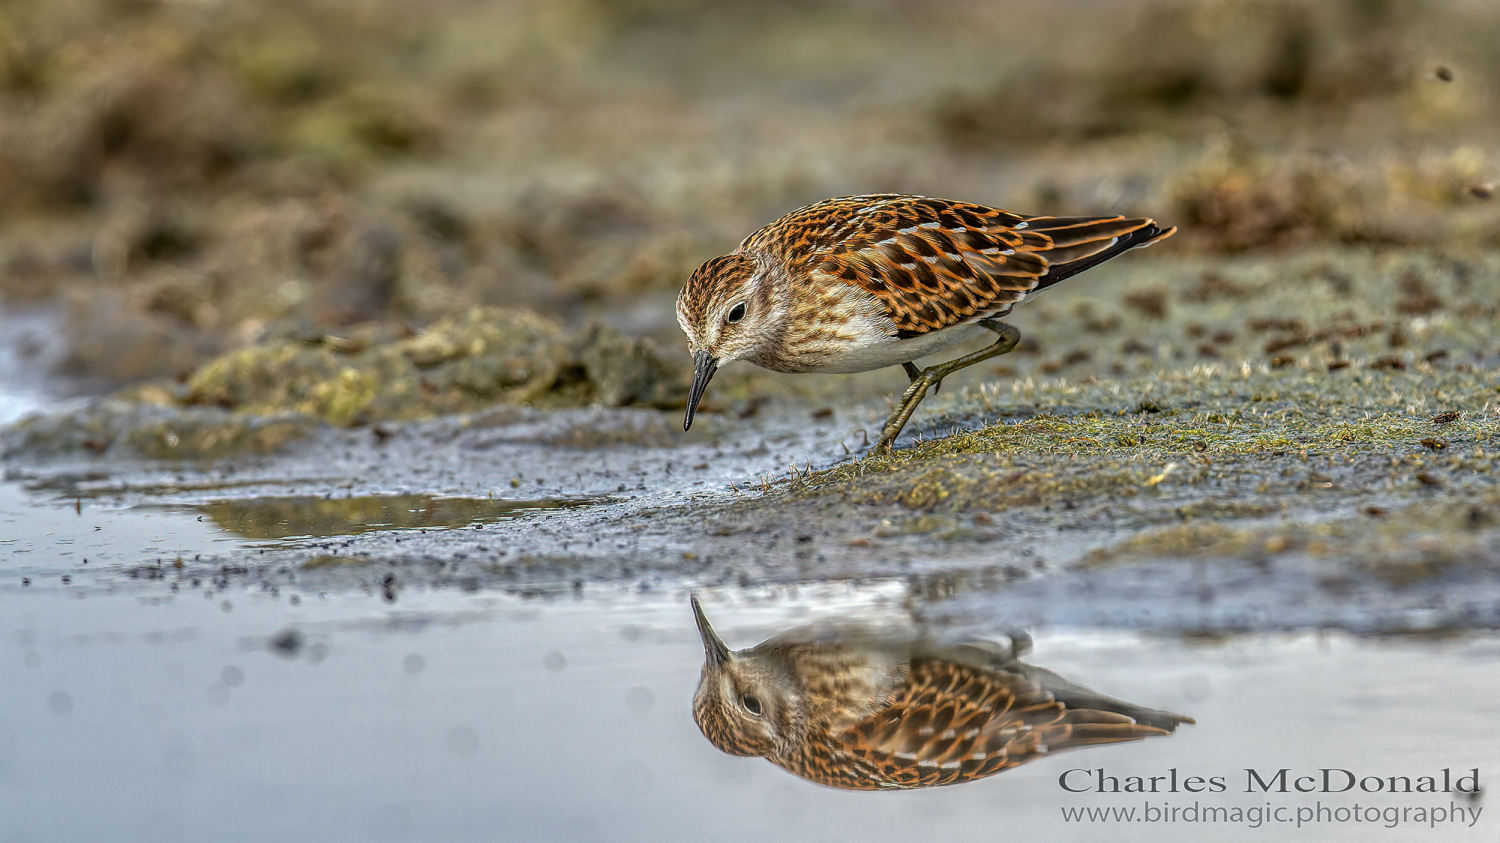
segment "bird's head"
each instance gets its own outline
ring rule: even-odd
[[[715,258],[704,263],[690,277],[676,300],[677,319],[688,340],[689,351],[694,360],[694,374],[683,430],[690,429],[699,402],[710,380],[718,368],[732,361],[753,356],[776,338],[781,318],[773,291],[773,280],[763,261],[750,254],[736,253]]]
[[[691,603],[705,651],[705,662],[693,703],[694,718],[705,737],[716,747],[727,754],[754,757],[771,757],[794,742],[801,721],[799,698],[787,672],[767,654],[757,654],[753,651],[732,652],[712,629],[695,595]]]

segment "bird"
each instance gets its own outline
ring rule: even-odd
[[[901,365],[910,383],[871,452],[888,452],[920,402],[945,376],[1016,348],[1021,332],[1000,320],[1026,298],[1131,249],[1148,246],[1176,233],[1147,217],[1025,215],[967,202],[904,194],[870,194],[827,199],[790,212],[747,237],[733,253],[707,260],[688,277],[676,301],[676,317],[687,339],[694,369],[683,427],[690,430],[702,396],[717,370],[737,359],[783,373],[853,373]],[[992,346],[921,370],[913,361],[991,333],[997,336]]]
[[[913,631],[852,622],[825,622],[789,630],[747,650],[731,651],[711,626],[696,595],[690,601],[706,656],[693,702],[693,717],[708,742],[729,755],[765,758],[793,774],[822,785],[849,790],[899,790],[958,784],[977,780],[1059,751],[1168,735],[1192,717],[1134,705],[1095,693],[1042,668],[1019,661],[1022,647],[978,639],[942,643]]]

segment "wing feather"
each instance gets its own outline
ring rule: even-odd
[[[860,770],[876,778],[855,785],[845,781],[838,786],[881,787],[922,787],[957,783],[997,773],[1047,754],[1077,747],[1137,740],[1171,733],[1170,729],[1144,724],[1122,713],[1070,707],[1019,670],[989,670],[939,658],[914,661],[906,683],[890,697],[889,704],[836,736],[838,754],[860,760]]]
[[[793,212],[748,237],[739,250],[770,253],[785,263],[794,279],[816,273],[864,289],[884,305],[900,336],[914,336],[1006,313],[1028,295],[1132,248],[1170,236],[1176,229],[1161,229],[1149,218],[1026,216],[977,204],[909,195],[886,194],[830,199]]]

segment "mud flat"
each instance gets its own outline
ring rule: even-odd
[[[989,616],[996,625],[1061,621],[1183,630],[1251,630],[1336,626],[1361,631],[1491,628],[1500,622],[1500,517],[1495,256],[1329,250],[1272,258],[1146,261],[1106,271],[1016,313],[1028,344],[928,402],[893,457],[860,457],[895,385],[885,373],[802,379],[748,371],[718,383],[705,427],[683,435],[674,409],[546,406],[575,394],[599,404],[587,381],[529,407],[503,403],[464,415],[414,421],[398,401],[368,419],[299,408],[268,416],[255,400],[206,407],[192,397],[198,377],[157,393],[136,388],[80,409],[22,420],[4,436],[11,504],[30,578],[143,578],[164,588],[317,589],[440,587],[562,592],[596,583],[788,584],[904,577],[917,611]],[[81,554],[50,555],[43,534],[85,525],[94,516],[128,520],[136,513],[212,526],[222,540],[188,553],[112,545],[83,576]],[[396,350],[447,344],[443,327],[395,346]],[[381,394],[374,363],[347,378],[371,378],[369,394]],[[524,353],[506,350],[510,364],[528,370]],[[260,374],[247,382],[281,390]]]

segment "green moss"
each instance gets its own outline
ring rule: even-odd
[[[593,326],[570,336],[555,323],[526,312],[494,308],[472,308],[436,323],[414,338],[382,343],[352,345],[335,337],[319,337],[317,342],[277,340],[235,351],[200,367],[188,380],[181,401],[186,404],[218,406],[249,414],[271,414],[289,410],[341,425],[473,411],[497,403],[587,404],[676,403],[684,387],[658,358],[649,343],[627,338],[608,326]]]
[[[1467,567],[1482,565],[1495,559],[1494,549],[1500,546],[1500,492],[1493,488],[1439,501],[1410,504],[1392,512],[1376,507],[1354,515],[1318,521],[1246,525],[1192,523],[1145,531],[1091,552],[1083,564],[1093,566],[1160,558],[1267,560],[1277,558],[1345,559],[1353,564],[1342,574],[1325,578],[1324,587],[1337,590],[1350,586],[1353,575],[1367,574],[1394,588],[1412,585]]]
[[[290,341],[276,341],[264,346],[242,349],[210,362],[194,372],[187,382],[185,403],[230,408],[265,406],[290,407],[305,400],[314,388],[337,376],[340,366],[339,356],[329,349]]]
[[[314,385],[309,395],[311,413],[336,425],[346,425],[366,419],[366,410],[376,398],[380,383],[374,373],[344,366],[330,379]]]

